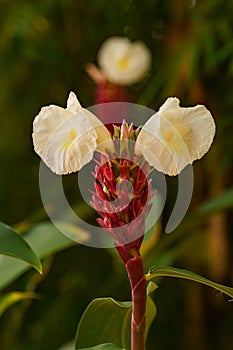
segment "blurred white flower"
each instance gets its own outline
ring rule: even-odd
[[[114,150],[113,142],[110,133],[97,117],[87,110],[81,107],[74,93],[72,91],[68,97],[66,109],[53,105],[43,107],[33,122],[33,132],[32,136],[35,150],[49,168],[58,175],[66,174],[78,171],[87,163],[92,159],[94,151],[105,153],[105,149]]]
[[[194,160],[199,159],[209,150],[215,134],[215,124],[210,112],[202,105],[198,105],[194,107],[184,108],[179,107],[179,98],[168,98],[164,104],[160,107],[159,111],[148,120],[143,127],[137,139],[135,147],[135,152],[142,153],[145,158],[153,167],[162,172],[171,176],[179,174],[188,164],[192,164]]]
[[[133,84],[141,80],[148,72],[151,66],[152,62],[152,58],[151,53],[147,46],[141,41],[130,42],[130,40],[124,37],[110,37],[102,44],[98,52],[97,61],[99,65],[101,70],[106,78],[111,82],[117,84],[124,85],[128,85]]]

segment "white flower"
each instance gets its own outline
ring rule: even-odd
[[[164,104],[160,107],[159,111],[148,120],[143,127],[137,139],[135,147],[135,152],[142,153],[145,158],[153,167],[162,172],[171,176],[179,174],[188,164],[192,164],[194,160],[199,159],[208,151],[213,140],[215,132],[215,124],[210,112],[202,105],[198,105],[194,107],[182,108],[179,105],[179,99],[175,98],[168,98]]]
[[[43,107],[40,112],[35,118],[33,125],[33,141],[35,150],[49,168],[55,173],[60,175],[78,171],[87,163],[92,159],[95,150],[105,153],[105,148],[113,152],[114,146],[110,133],[97,117],[87,110],[81,107],[74,93],[72,91],[68,97],[66,109],[53,105]]]
[[[179,174],[188,164],[192,164],[194,160],[199,159],[208,151],[213,140],[215,132],[215,124],[210,112],[202,105],[186,108],[180,108],[178,98],[168,98],[158,111],[145,123],[140,132],[135,143],[134,152],[137,155],[142,154],[149,164],[159,171],[172,176]],[[65,174],[78,171],[93,158],[94,150],[107,154],[115,152],[115,146],[111,135],[107,129],[98,118],[87,110],[81,107],[74,93],[71,92],[68,99],[66,109],[53,105],[42,108],[40,112],[36,117],[33,124],[33,142],[36,151],[51,170],[57,174]]]
[[[148,48],[144,43],[140,41],[130,42],[129,39],[122,37],[111,37],[102,44],[100,48],[97,56],[97,60],[102,72],[108,80],[114,83],[124,85],[134,84],[143,78],[147,73],[150,68],[152,61],[151,53]]]

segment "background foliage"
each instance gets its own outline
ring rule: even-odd
[[[32,120],[42,106],[52,103],[64,106],[69,91],[74,90],[85,107],[93,103],[93,84],[85,73],[84,67],[87,62],[95,62],[98,47],[105,38],[112,35],[125,35],[132,39],[142,39],[152,51],[154,62],[150,76],[139,84],[130,88],[132,101],[144,104],[156,110],[168,96],[178,96],[184,105],[203,103],[213,112],[217,125],[217,134],[211,152],[201,161],[195,164],[195,185],[192,205],[184,221],[173,234],[160,236],[170,212],[176,192],[176,180],[168,180],[169,196],[161,223],[157,225],[152,238],[144,248],[145,268],[152,265],[167,265],[174,261],[177,266],[188,268],[207,276],[218,282],[233,285],[232,254],[232,218],[230,214],[233,204],[232,177],[233,143],[232,133],[233,119],[232,79],[233,75],[233,3],[220,0],[205,1],[185,0],[127,0],[99,1],[70,0],[14,1],[0,0],[0,7],[0,115],[1,121],[0,154],[1,163],[0,180],[0,194],[1,220],[21,232],[26,231],[35,223],[46,218],[40,198],[38,179],[39,158],[33,152],[31,138]],[[26,299],[6,310],[0,319],[0,350],[56,350],[63,344],[74,339],[76,327],[82,313],[90,301],[97,297],[111,296],[121,301],[130,299],[130,291],[123,267],[113,251],[71,245],[66,242],[50,250],[58,253],[50,254],[42,249],[44,272],[42,276],[31,270],[2,288],[2,293],[17,291],[35,292],[40,295],[39,299]],[[209,289],[192,283],[167,279],[162,281],[160,287],[153,295],[158,307],[158,314],[150,332],[148,349],[194,349],[229,350],[233,348],[232,326],[233,322],[232,304],[224,297]],[[73,176],[64,180],[72,200],[78,204],[80,199],[73,189]],[[3,261],[0,255],[0,269]],[[51,228],[47,227],[48,236]]]

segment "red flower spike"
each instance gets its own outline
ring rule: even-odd
[[[139,254],[139,250],[142,243],[145,230],[145,219],[150,210],[149,198],[151,198],[151,181],[148,181],[147,177],[150,171],[150,166],[143,158],[135,155],[133,151],[129,153],[130,145],[130,141],[135,141],[140,129],[134,130],[133,125],[128,125],[124,120],[121,127],[114,126],[114,134],[113,138],[116,143],[116,154],[109,154],[109,159],[105,156],[101,156],[100,160],[95,167],[94,176],[96,180],[95,187],[95,191],[92,195],[92,203],[94,208],[99,214],[101,218],[98,221],[99,225],[107,230],[109,234],[113,237],[116,246],[122,247],[118,249],[120,256],[124,256],[124,261]]]
[[[99,196],[103,199],[105,200],[107,199],[107,195],[103,190],[103,188],[99,183],[95,182],[95,184],[94,184],[97,196]]]

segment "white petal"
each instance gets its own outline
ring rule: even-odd
[[[107,147],[110,151],[114,150],[112,138],[104,125],[89,111],[81,107],[74,93],[70,93],[67,103],[67,109],[52,105],[42,108],[40,112],[36,117],[33,124],[33,141],[35,150],[51,170],[58,174],[65,174],[77,171],[92,159],[94,151],[97,150],[101,152],[105,152]]]
[[[58,106],[50,105],[51,106],[42,107],[40,112],[35,118],[33,124],[33,140],[35,151],[43,158],[44,149],[50,138],[56,130],[58,128],[68,119],[72,117],[72,113]]]
[[[85,115],[80,113],[79,115],[75,115],[62,124],[53,134],[49,140],[44,151],[42,159],[51,170],[60,175],[75,172],[79,170],[92,159],[95,150],[97,146],[97,135],[90,122]]]
[[[204,105],[196,105],[195,107],[191,107],[183,108],[179,106],[180,101],[176,98],[168,98],[164,105],[159,109],[159,113],[162,117],[167,119],[178,131],[181,135],[187,147],[191,157],[192,161],[199,159],[208,151],[213,141],[216,129],[214,120],[211,114]]]
[[[138,41],[131,43],[127,38],[117,37],[111,37],[104,42],[101,46],[98,53],[97,60],[100,67],[102,71],[108,80],[114,83],[119,84],[126,85],[133,84],[141,80],[147,73],[150,68],[152,61],[151,53],[148,48],[143,42]]]
[[[115,147],[110,133],[103,123],[92,113],[86,109],[82,109],[83,112],[90,121],[97,135],[97,146],[96,150],[104,154],[108,154],[108,152],[115,152]]]
[[[67,109],[74,113],[81,111],[83,109],[78,100],[74,92],[71,91],[69,94],[67,102]]]
[[[171,176],[176,175],[182,171],[187,164],[192,164],[194,160],[201,158],[209,149],[214,137],[215,131],[215,124],[210,112],[203,105],[198,105],[194,107],[184,108],[179,107],[179,100],[176,98],[169,98],[163,105],[156,114],[151,117],[142,128],[136,143],[135,151],[142,153],[147,161],[158,170]]]
[[[70,92],[67,102],[67,109],[70,111],[75,112],[73,113],[81,112],[86,115],[86,116],[90,121],[97,134],[97,150],[102,153],[106,153],[106,149],[108,149],[108,151],[114,152],[115,149],[113,143],[112,138],[108,130],[100,120],[92,113],[86,109],[81,106],[76,96],[73,92]]]

